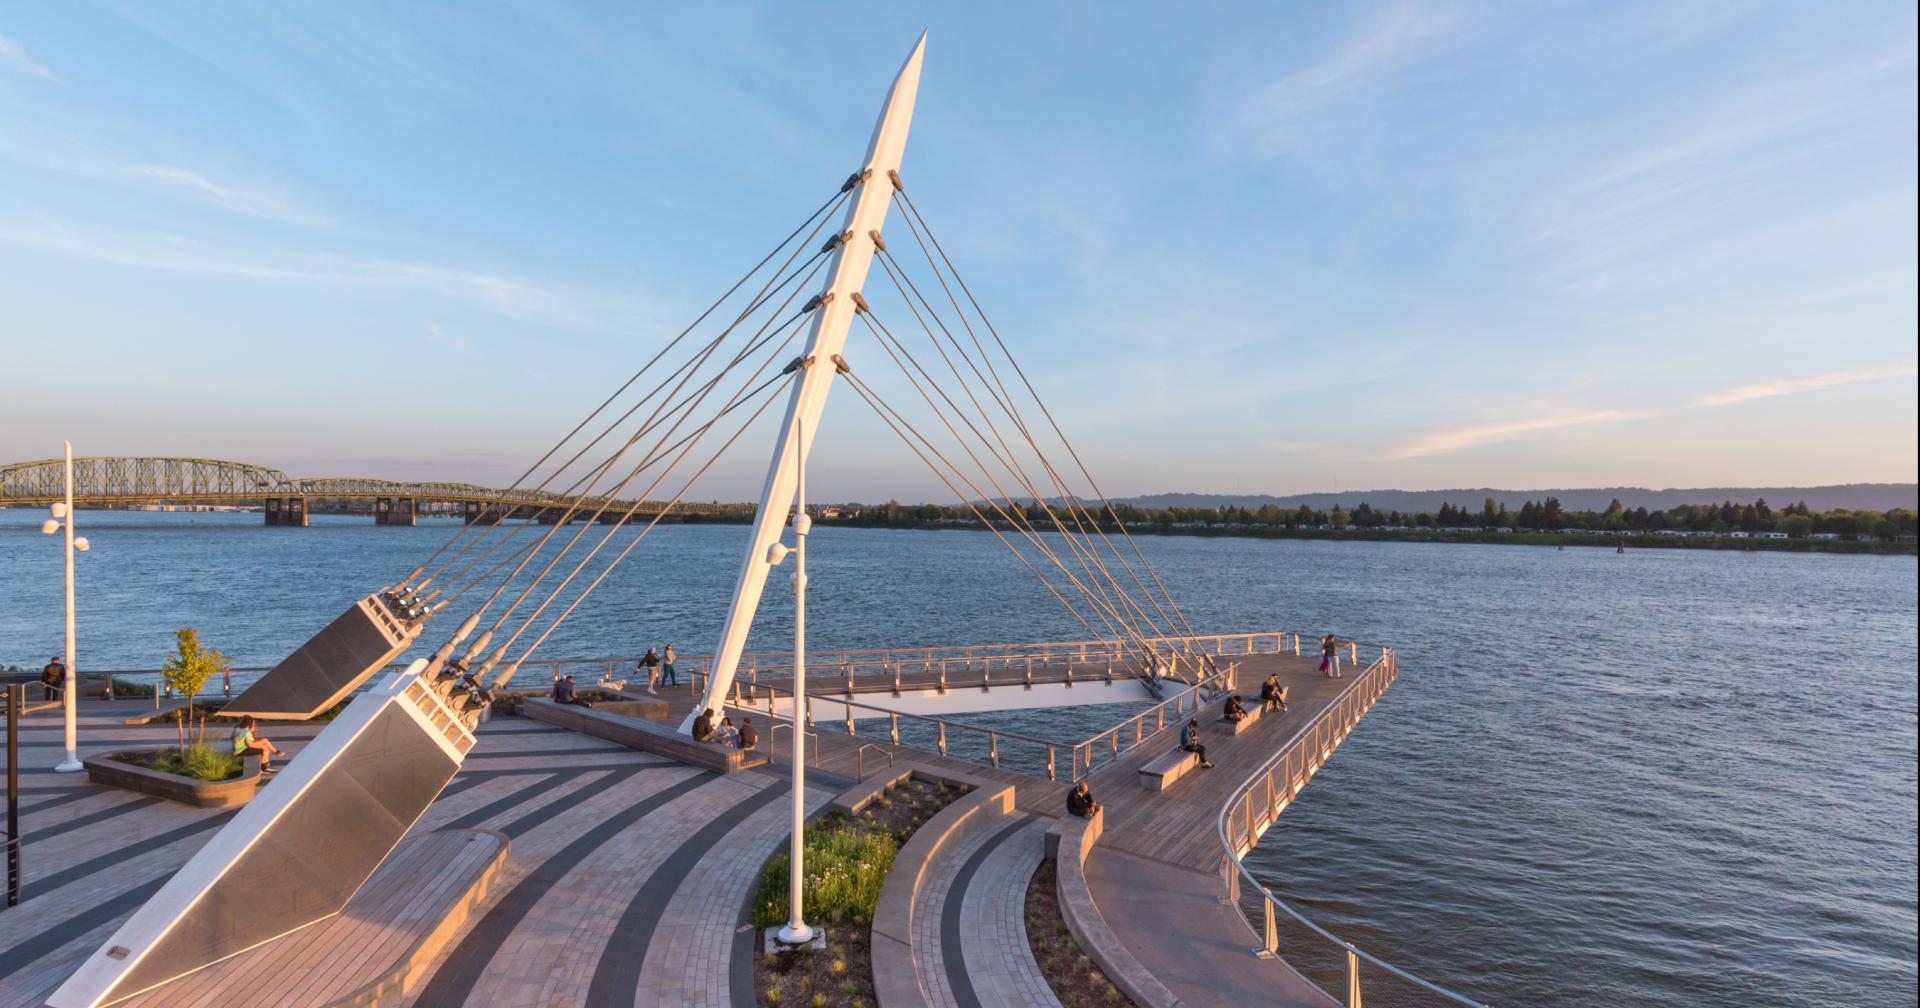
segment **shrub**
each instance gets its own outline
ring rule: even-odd
[[[830,923],[870,924],[884,879],[898,851],[898,842],[886,831],[849,819],[831,825],[809,825],[804,832],[805,856],[804,896],[808,920]],[[755,904],[754,925],[768,928],[788,922],[790,851],[784,848],[769,861],[761,874]]]

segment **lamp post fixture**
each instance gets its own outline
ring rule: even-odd
[[[72,452],[70,441],[64,444],[64,501],[53,504],[50,509],[51,518],[43,522],[40,530],[47,535],[64,531],[65,646],[64,653],[65,672],[62,693],[64,720],[65,759],[54,768],[57,772],[77,772],[84,768],[77,756],[77,679],[75,667],[75,552],[87,552],[90,546],[88,539],[74,535]]]
[[[816,931],[804,921],[803,904],[805,799],[804,795],[806,712],[805,659],[805,592],[807,585],[805,545],[811,522],[804,505],[805,451],[803,439],[796,455],[797,478],[793,521],[795,545],[792,551],[796,564],[792,580],[795,604],[792,727],[792,790],[790,857],[790,920],[776,935],[782,944],[794,946],[810,944]],[[768,562],[778,565],[790,551],[777,540],[769,549]]]

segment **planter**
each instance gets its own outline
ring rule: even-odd
[[[232,779],[210,782],[163,772],[129,762],[123,758],[138,752],[150,752],[154,749],[119,750],[86,757],[82,760],[91,782],[155,796],[201,808],[230,808],[244,805],[258,790],[260,771],[259,757],[247,756],[241,776]]]

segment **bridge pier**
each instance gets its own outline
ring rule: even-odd
[[[585,521],[591,513],[583,510],[575,510],[570,514],[565,507],[557,506],[543,509],[538,512],[537,520],[540,525],[559,525],[564,515],[567,524]]]
[[[416,524],[417,508],[417,499],[409,497],[377,497],[374,502],[374,517],[377,526],[402,526],[411,527]]]
[[[307,499],[303,497],[270,497],[265,499],[264,516],[266,526],[306,527],[308,523]]]
[[[482,524],[487,525],[499,524],[505,517],[501,507],[497,504],[474,501],[466,501],[463,505],[463,519],[466,525]]]

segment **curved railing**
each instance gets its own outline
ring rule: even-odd
[[[1346,959],[1344,1005],[1360,1006],[1360,965],[1363,961],[1448,1002],[1473,1008],[1486,1008],[1480,1003],[1409,973],[1341,939],[1293,909],[1253,876],[1242,859],[1360,720],[1397,677],[1397,657],[1390,648],[1381,648],[1379,657],[1363,671],[1339,698],[1300,729],[1284,748],[1238,786],[1220,812],[1217,825],[1224,856],[1224,874],[1228,900],[1239,909],[1242,879],[1259,895],[1263,908],[1264,930],[1250,927],[1261,940],[1265,954],[1278,953],[1278,914],[1285,914],[1321,939],[1343,951]]]

